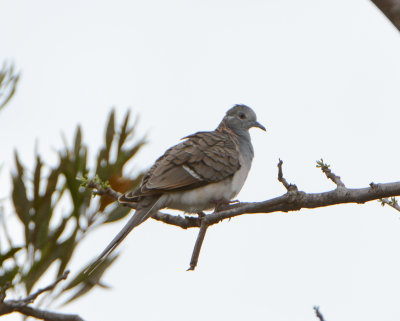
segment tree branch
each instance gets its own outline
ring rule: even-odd
[[[207,229],[208,229],[209,225],[204,216],[201,221],[201,224],[198,235],[195,245],[190,263],[190,266],[187,271],[193,271],[197,265],[199,256],[201,249],[206,233]]]
[[[397,201],[395,197],[391,197],[393,198],[385,198],[378,200],[380,201],[382,206],[386,205],[386,204],[395,209],[398,211],[400,211],[400,206]]]
[[[297,186],[293,184],[289,184],[285,178],[283,176],[283,172],[282,168],[283,162],[280,158],[277,167],[278,165],[278,181],[282,183],[287,190],[288,192],[293,191],[298,191]]]
[[[313,308],[317,317],[320,321],[325,321],[325,320],[323,316],[319,309],[319,306],[314,306]]]
[[[266,214],[276,212],[281,212],[298,211],[304,208],[312,209],[316,208],[348,203],[356,203],[361,204],[375,200],[381,200],[389,197],[400,196],[400,182],[387,183],[381,184],[370,183],[369,187],[353,189],[346,187],[339,177],[330,170],[328,165],[321,160],[317,162],[317,167],[321,168],[326,177],[331,180],[336,184],[337,188],[330,191],[319,193],[308,193],[298,190],[297,186],[293,184],[289,184],[283,176],[282,166],[283,162],[279,159],[278,168],[278,180],[287,188],[287,193],[275,198],[260,202],[244,203],[237,203],[226,205],[219,211],[208,214],[200,218],[187,215],[181,216],[158,212],[152,217],[153,219],[185,229],[190,228],[200,228],[189,269],[192,270],[196,267],[202,243],[204,239],[207,228],[224,220],[245,214],[254,214],[259,213]],[[101,195],[108,195],[117,200],[120,194],[108,187],[102,189],[100,185],[90,182],[86,186],[96,189],[96,194]],[[135,209],[136,204],[122,204]]]
[[[67,271],[54,282],[48,286],[35,292],[27,297],[22,299],[16,300],[5,300],[6,295],[6,291],[9,287],[8,283],[4,287],[0,288],[0,316],[12,313],[13,312],[18,312],[26,316],[29,316],[48,321],[82,321],[84,320],[77,315],[73,314],[66,314],[49,311],[44,310],[28,306],[28,304],[33,303],[38,296],[45,292],[53,290],[58,283],[67,278],[69,271]]]
[[[257,213],[266,214],[274,212],[281,212],[298,211],[303,208],[311,209],[328,206],[349,203],[355,203],[362,204],[370,201],[382,199],[395,196],[400,196],[400,182],[385,183],[379,184],[371,183],[369,187],[361,188],[347,188],[341,181],[339,176],[337,176],[329,170],[328,174],[324,172],[330,179],[336,183],[339,188],[330,191],[318,193],[308,193],[289,187],[290,186],[296,186],[292,184],[287,184],[290,191],[278,197],[270,199],[265,201],[248,203],[244,202],[227,205],[221,211],[206,215],[206,220],[209,225],[213,225],[218,223],[223,220],[228,219],[245,214],[255,214]],[[151,218],[159,221],[185,229],[190,228],[198,228],[202,225],[200,221],[197,217],[186,215],[180,216],[159,212]],[[103,195],[108,195],[117,200],[119,193],[114,191],[110,188],[102,189],[95,185],[91,184],[90,187],[96,189],[96,194]],[[123,204],[134,209],[137,205],[133,203],[131,204]],[[278,164],[279,171],[281,172],[281,165]]]
[[[40,289],[35,292],[24,299],[22,301],[26,303],[27,304],[34,302],[35,299],[40,295],[45,292],[53,290],[57,284],[63,280],[66,280],[68,276],[69,272],[69,270],[67,270],[53,282],[53,283],[42,289]]]
[[[335,174],[328,168],[331,166],[325,163],[321,157],[321,160],[317,161],[317,165],[316,166],[317,168],[321,168],[322,172],[326,175],[326,177],[334,182],[337,186],[337,188],[345,188],[345,186],[340,177]]]
[[[376,6],[376,7],[380,9],[398,30],[400,31],[400,0],[371,0]]]

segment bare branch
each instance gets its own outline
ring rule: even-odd
[[[319,309],[319,306],[314,306],[313,308],[317,317],[320,321],[325,321],[325,320],[323,316]]]
[[[31,306],[24,306],[15,310],[27,316],[29,316],[48,321],[84,321],[79,315],[73,314],[66,314],[49,311],[44,310],[30,307]]]
[[[384,206],[386,204],[390,206],[398,211],[400,211],[400,205],[398,203],[396,198],[394,197],[390,198],[385,198],[378,200],[380,201],[382,206]]]
[[[371,183],[368,188],[350,189],[346,188],[340,177],[335,174],[329,169],[329,165],[325,164],[322,159],[316,163],[325,174],[327,178],[332,180],[337,186],[335,190],[319,193],[306,193],[297,189],[296,185],[292,184],[288,184],[282,173],[282,166],[283,162],[279,159],[278,168],[278,180],[287,188],[287,193],[275,198],[261,202],[245,203],[235,203],[222,206],[220,211],[216,211],[201,218],[201,219],[189,215],[180,216],[157,212],[152,218],[162,222],[180,227],[184,229],[196,227],[200,229],[192,255],[189,270],[194,270],[197,265],[202,244],[207,230],[209,226],[216,224],[226,219],[230,219],[236,216],[247,214],[282,212],[297,211],[303,208],[316,208],[347,203],[357,203],[361,204],[369,201],[382,199],[394,196],[400,196],[400,182],[380,184]],[[107,194],[117,200],[120,194],[112,190],[110,187],[102,188],[94,183],[89,182],[86,186],[97,189],[96,194],[101,195]],[[136,208],[136,203],[128,204],[131,208]]]
[[[64,275],[59,276],[53,283],[42,289],[40,289],[34,293],[30,295],[24,299],[23,300],[26,304],[34,302],[35,299],[41,294],[45,292],[53,290],[57,284],[63,280],[66,280],[68,276],[69,272],[69,270],[66,271],[62,274]]]
[[[298,190],[296,185],[292,184],[289,184],[283,176],[282,166],[283,164],[283,162],[280,158],[277,167],[278,165],[278,181],[282,183],[289,193],[291,191],[296,191]]]
[[[317,165],[316,166],[317,168],[321,168],[322,172],[326,175],[327,178],[331,180],[336,184],[338,188],[345,188],[345,186],[340,177],[336,175],[328,168],[331,166],[325,163],[321,157],[321,160],[317,161]]]
[[[6,296],[6,291],[10,288],[10,284],[8,281],[4,286],[0,287],[0,305],[3,302]]]
[[[26,316],[30,316],[39,319],[50,321],[83,321],[83,319],[77,315],[73,314],[66,314],[43,310],[29,306],[28,304],[33,303],[36,298],[43,293],[49,291],[53,290],[58,283],[67,278],[69,271],[67,271],[54,282],[48,286],[44,288],[39,290],[27,297],[22,299],[16,300],[5,300],[6,295],[6,291],[9,286],[10,285],[6,285],[0,289],[0,316],[8,314],[14,312],[18,312]]]
[[[109,187],[105,188],[102,187],[100,183],[96,182],[93,180],[89,180],[86,185],[86,187],[90,188],[95,190],[95,194],[100,196],[107,195],[117,200],[122,194],[116,191],[115,191]]]
[[[380,9],[399,31],[400,31],[400,0],[372,0],[373,3]]]
[[[203,242],[206,234],[206,232],[209,226],[209,225],[205,216],[201,219],[201,223],[198,235],[193,251],[190,263],[190,266],[187,271],[193,271],[197,265],[202,245]]]
[[[173,215],[161,212],[157,212],[156,214],[152,216],[152,218],[158,221],[160,221],[164,223],[177,226],[183,228],[181,229],[186,229],[196,227],[200,227],[200,223],[198,218],[197,217],[185,215],[186,216],[174,215]]]
[[[318,193],[306,193],[301,191],[290,194],[288,193],[276,198],[262,202],[246,203],[241,203],[235,208],[207,215],[210,225],[215,224],[224,219],[231,218],[242,214],[261,213],[282,212],[297,211],[303,208],[309,209],[347,203],[355,203],[362,204],[366,202],[386,197],[396,196],[400,196],[400,182],[393,182],[395,183],[377,184],[372,187],[356,189],[346,189],[345,193],[336,189],[328,192]]]
[[[297,211],[303,208],[310,209],[348,203],[356,203],[361,204],[371,201],[396,196],[400,196],[400,182],[392,182],[394,183],[371,184],[370,187],[354,189],[345,188],[345,191],[337,189],[326,192],[318,193],[306,193],[302,191],[294,191],[269,200],[259,202],[247,203],[239,203],[228,205],[221,211],[207,215],[207,222],[211,225],[216,224],[223,220],[232,218],[240,215],[261,213],[266,214],[274,212],[282,212]],[[197,218],[185,215],[185,217],[159,212],[152,218],[168,224],[177,226],[185,229],[190,228],[199,228],[201,224]]]

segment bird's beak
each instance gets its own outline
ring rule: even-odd
[[[256,123],[255,121],[252,127],[256,127],[262,129],[264,131],[266,131],[266,129],[263,125],[256,121]]]

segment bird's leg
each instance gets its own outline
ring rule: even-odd
[[[204,217],[206,214],[202,211],[196,213],[200,219],[201,218]]]

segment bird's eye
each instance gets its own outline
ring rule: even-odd
[[[245,118],[246,120],[246,115],[243,113],[239,113],[239,115],[238,115],[240,119],[244,120]]]

